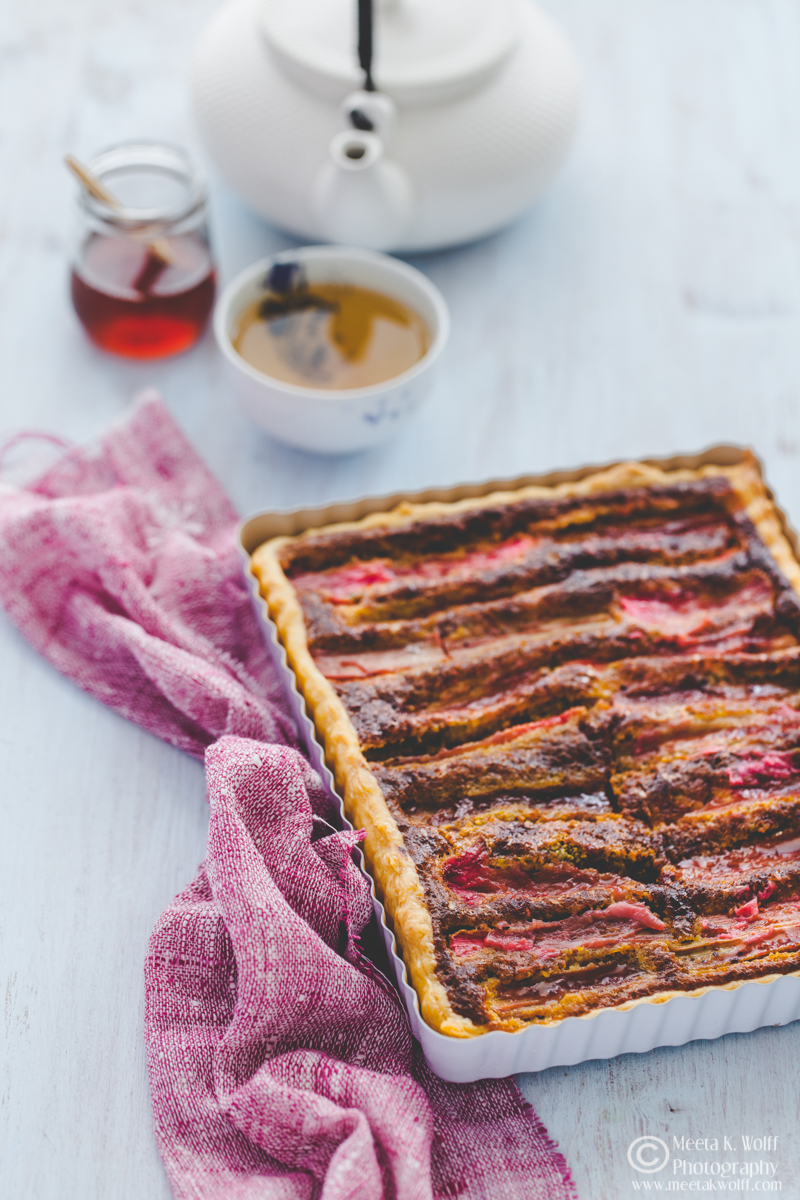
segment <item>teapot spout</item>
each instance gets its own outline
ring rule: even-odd
[[[314,192],[314,205],[321,230],[330,241],[378,250],[389,250],[400,244],[411,217],[414,205],[412,188],[406,173],[399,165],[385,157],[383,139],[375,133],[353,130],[338,133],[331,142],[329,159],[317,177]]]

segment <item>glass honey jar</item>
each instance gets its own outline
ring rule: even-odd
[[[105,351],[135,359],[152,359],[178,354],[194,345],[204,331],[214,303],[216,280],[209,240],[205,185],[189,159],[180,149],[157,143],[138,142],[117,145],[99,154],[86,164],[107,197],[108,203],[82,188],[78,203],[79,229],[70,278],[73,307],[91,340]]]

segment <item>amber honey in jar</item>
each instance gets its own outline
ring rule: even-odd
[[[106,351],[131,358],[146,359],[165,357],[190,349],[203,333],[213,306],[216,282],[208,235],[205,187],[187,156],[176,148],[154,143],[119,144],[90,160],[88,167],[119,204],[112,208],[85,192],[80,193],[78,243],[72,266],[71,289],[73,306],[91,340]]]

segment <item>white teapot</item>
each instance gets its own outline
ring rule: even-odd
[[[205,144],[222,175],[251,207],[277,226],[307,240],[322,240],[404,252],[429,250],[466,242],[497,230],[518,216],[536,198],[563,160],[575,128],[579,100],[578,69],[571,48],[553,21],[528,0],[375,0],[374,31],[369,0],[229,0],[208,25],[197,51],[193,74],[194,104]]]

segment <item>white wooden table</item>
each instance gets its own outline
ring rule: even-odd
[[[546,0],[578,45],[586,73],[586,117],[571,165],[536,211],[507,232],[471,247],[419,260],[451,304],[454,335],[438,393],[395,442],[365,456],[326,461],[287,451],[256,430],[234,406],[210,340],[184,358],[156,366],[126,364],[95,352],[83,338],[69,307],[66,284],[73,188],[60,162],[67,149],[84,156],[113,141],[144,135],[182,143],[202,157],[188,109],[185,76],[192,45],[215,0],[4,0],[0,14],[0,432],[42,427],[82,441],[122,413],[136,388],[153,383],[242,510],[320,502],[333,498],[694,448],[723,440],[754,445],[788,514],[800,521],[800,10],[797,0]],[[63,680],[0,618],[0,744],[1,758],[0,943],[5,1035],[0,1086],[0,1194],[27,1200],[167,1198],[170,1192],[154,1146],[142,1041],[142,964],[147,936],[164,905],[189,881],[204,853],[206,814],[201,767],[111,713]],[[634,1137],[778,1135],[778,1174],[784,1196],[800,1197],[800,1024],[526,1077],[522,1086],[569,1159],[583,1200],[613,1200],[634,1192],[625,1150]],[[223,278],[288,240],[247,213],[212,175],[214,228]]]

